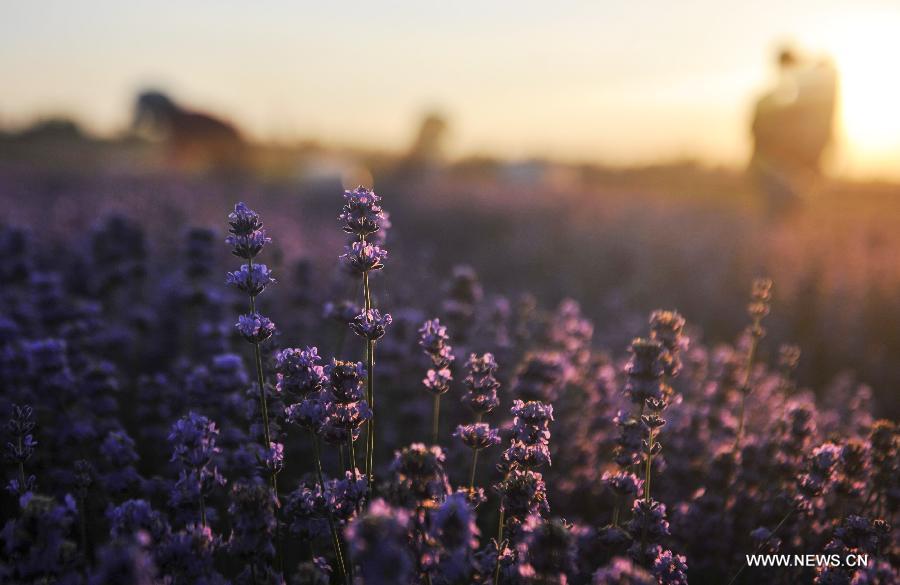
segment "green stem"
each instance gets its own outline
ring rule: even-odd
[[[80,531],[81,548],[84,562],[83,570],[87,572],[88,561],[87,530],[87,525],[85,505],[86,499],[85,497],[79,498],[79,509]]]
[[[268,454],[271,444],[269,421],[261,354],[259,343],[253,343],[255,363],[257,375],[257,382],[259,390],[259,399],[264,431],[264,454]],[[274,499],[274,513],[276,521],[275,541],[276,551],[276,557],[279,572],[283,575],[283,558],[279,524],[277,516],[279,504],[276,473],[270,473],[270,483]],[[255,297],[249,294],[250,313],[256,313]],[[252,258],[248,258],[248,267],[252,270],[253,262]]]
[[[357,478],[357,473],[355,451],[354,442],[352,435],[352,430],[348,429],[349,433],[349,438],[348,440],[350,457],[349,464],[350,470],[353,475],[353,479],[356,480]]]
[[[374,340],[367,340],[366,347],[367,373],[367,400],[372,416],[367,425],[366,442],[366,455],[365,468],[368,491],[371,498],[374,481],[375,420],[374,381],[375,344]],[[369,312],[372,308],[371,288],[368,272],[363,272],[364,305],[366,318],[369,319]]]
[[[368,486],[370,497],[374,484],[374,462],[375,440],[375,405],[374,390],[375,342],[371,340],[367,342],[367,398],[370,410],[372,411],[372,418],[368,421],[367,430],[366,463]]]
[[[652,451],[654,444],[654,432],[652,428],[649,430],[648,443],[648,448],[645,474],[644,495],[645,502],[650,503],[650,498],[651,475],[652,457],[653,459]]]
[[[478,459],[479,451],[478,449],[473,449],[473,457],[470,477],[470,481],[469,488],[470,492],[474,492],[474,485],[475,481],[476,469]]]
[[[498,585],[499,581],[500,567],[500,557],[503,547],[504,516],[505,514],[502,498],[501,501],[499,512],[498,535],[496,544],[497,546],[497,559],[496,559],[494,576],[493,585]]]
[[[441,394],[435,394],[434,397],[433,416],[432,435],[432,444],[436,445],[438,444],[439,426],[440,406]]]
[[[342,549],[335,524],[332,511],[328,507],[328,516],[329,526],[332,538],[332,542],[342,578],[347,581],[347,574],[343,557]],[[310,432],[313,441],[317,476],[320,487],[324,496],[325,488],[324,476],[321,462],[320,447],[317,435],[312,431]]]
[[[201,525],[205,528],[207,524],[206,519],[205,500],[203,492],[202,474],[200,469],[198,469],[197,474],[198,478],[199,492],[199,509],[200,513]]]
[[[768,539],[760,544],[757,549],[757,553],[763,549],[768,540],[775,536],[778,531],[782,526],[794,512],[794,508],[792,507],[771,532],[771,534]],[[744,569],[748,565],[743,564],[740,568],[729,581],[727,585],[733,585]]]
[[[740,388],[741,394],[741,401],[739,409],[739,418],[733,451],[736,452],[739,450],[744,428],[746,398],[750,392],[750,388],[751,376],[755,357],[760,337],[761,323],[760,319],[755,319],[752,330],[750,346],[748,352],[743,382]]]

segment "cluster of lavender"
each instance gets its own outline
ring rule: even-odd
[[[120,217],[99,223],[79,264],[31,251],[24,233],[0,232],[16,253],[0,257],[3,305],[0,314],[0,414],[9,422],[3,430],[8,478],[0,509],[0,582],[22,583],[450,585],[479,584],[507,585],[745,583],[896,583],[900,546],[894,526],[900,509],[900,441],[896,424],[870,416],[870,390],[844,377],[815,395],[799,383],[797,347],[783,346],[773,361],[762,324],[773,303],[772,281],[754,282],[749,313],[751,325],[735,345],[706,346],[676,311],[652,312],[647,337],[634,339],[627,355],[596,348],[593,325],[571,299],[546,312],[528,295],[517,300],[487,295],[470,267],[457,268],[448,285],[432,292],[388,291],[394,317],[378,310],[370,279],[384,267],[387,216],[374,192],[361,187],[344,193],[341,228],[350,237],[335,284],[276,298],[261,295],[274,281],[271,270],[256,260],[272,243],[258,214],[242,203],[229,215],[227,244],[245,263],[226,277],[237,291],[229,297],[217,279],[214,231],[189,229],[179,262],[154,266],[140,225]],[[866,567],[746,567],[745,555],[756,553],[870,555]],[[294,289],[317,281],[308,265],[295,271]],[[429,359],[423,384],[434,400],[421,399],[422,353]],[[281,275],[284,255],[276,247],[269,262]],[[363,339],[360,347],[343,347],[347,331]],[[452,440],[440,433],[441,415],[455,429]],[[286,346],[284,340],[297,336],[310,345]]]

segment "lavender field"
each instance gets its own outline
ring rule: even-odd
[[[836,182],[801,214],[772,221],[756,213],[740,176],[693,169],[662,169],[581,177],[578,183],[515,183],[462,170],[414,177],[386,173],[373,190],[327,182],[290,183],[246,175],[226,178],[96,171],[55,173],[7,163],[0,174],[0,196],[7,212],[0,236],[0,415],[5,421],[6,484],[0,516],[0,579],[3,583],[140,584],[643,584],[889,584],[898,582],[900,475],[897,429],[900,337],[895,188]],[[833,555],[840,562],[748,567],[747,554]],[[862,567],[846,565],[856,555],[868,555]]]

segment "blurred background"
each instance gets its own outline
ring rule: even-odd
[[[330,275],[343,242],[336,225],[341,188],[366,183],[383,195],[394,225],[390,250],[397,302],[405,283],[450,281],[454,265],[472,265],[490,292],[514,296],[529,291],[548,304],[572,296],[596,319],[599,340],[617,351],[644,328],[645,314],[655,307],[679,308],[709,341],[734,339],[745,322],[744,304],[752,277],[767,273],[777,282],[769,351],[786,341],[802,344],[802,380],[819,385],[845,371],[872,385],[883,415],[897,416],[900,369],[891,364],[900,351],[900,110],[900,83],[891,59],[900,53],[900,7],[893,1],[798,0],[794,2],[562,2],[474,3],[123,2],[96,1],[6,4],[0,24],[0,190],[4,223],[22,226],[47,243],[70,242],[105,214],[119,212],[141,220],[159,259],[174,252],[187,225],[220,226],[231,201],[244,198],[271,220],[285,263],[307,261],[318,274]]]

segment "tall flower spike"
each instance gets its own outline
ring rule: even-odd
[[[490,412],[500,404],[497,394],[500,384],[495,375],[498,366],[492,354],[486,353],[480,356],[472,353],[466,363],[468,374],[464,381],[467,391],[462,398],[462,402],[474,413],[479,417]]]
[[[430,359],[434,367],[427,371],[423,384],[433,397],[432,441],[435,445],[438,441],[440,414],[440,397],[449,390],[452,379],[452,375],[449,368],[455,358],[452,353],[452,348],[449,343],[449,338],[446,327],[440,324],[439,319],[433,319],[425,322],[419,330],[419,345]]]
[[[277,477],[282,465],[276,441],[272,440],[268,411],[268,403],[260,344],[274,333],[275,327],[272,321],[257,312],[256,297],[275,281],[271,272],[265,264],[254,263],[254,258],[270,240],[262,229],[263,224],[259,215],[241,201],[228,216],[230,234],[226,240],[232,247],[232,253],[248,261],[237,270],[226,274],[226,283],[234,286],[248,295],[249,312],[238,320],[237,327],[242,334],[253,346],[260,417],[262,425],[262,450],[266,463],[261,468],[268,476],[273,502],[278,503]],[[283,572],[279,525],[276,518],[274,538],[278,571]],[[236,491],[241,494],[250,494],[250,491]]]

